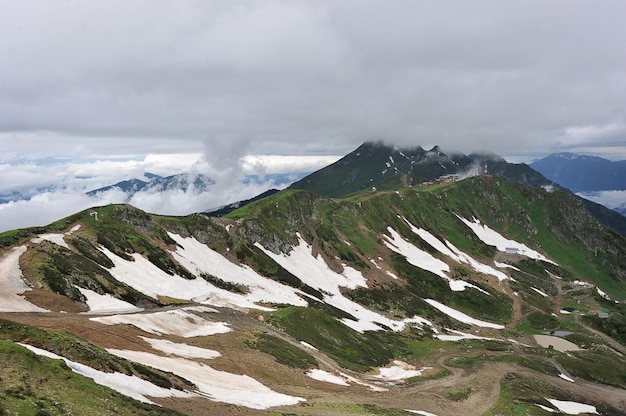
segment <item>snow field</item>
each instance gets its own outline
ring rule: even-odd
[[[108,387],[124,395],[145,403],[155,404],[147,397],[172,397],[189,398],[197,396],[193,393],[171,389],[165,389],[135,376],[131,376],[117,372],[111,373],[106,373],[92,368],[82,364],[71,361],[54,353],[25,344],[19,344],[38,355],[44,356],[50,358],[63,360],[73,371],[83,376],[93,379],[97,384]]]
[[[192,300],[217,306],[229,307],[243,309],[249,309],[272,310],[256,305],[244,295],[236,294],[216,287],[201,278],[189,280],[176,275],[170,275],[164,272],[138,253],[132,253],[133,261],[127,261],[114,254],[105,248],[101,247],[101,251],[114,262],[114,267],[108,270],[114,278],[155,299],[159,296],[165,296],[179,299]],[[234,275],[231,279],[238,277]],[[223,258],[223,261],[229,261]]]
[[[0,312],[50,312],[47,310],[39,307],[31,303],[20,295],[32,289],[24,282],[22,272],[19,263],[20,256],[27,251],[27,246],[23,245],[10,249],[0,260]]]
[[[173,373],[186,379],[193,383],[197,389],[195,393],[214,401],[244,406],[255,409],[265,409],[276,406],[291,405],[297,404],[305,399],[276,392],[247,375],[238,375],[214,369],[206,364],[179,357],[165,357],[145,352],[109,349],[108,352],[117,356],[165,371]]]
[[[479,220],[475,218],[471,221],[457,215],[457,217],[471,229],[481,241],[488,245],[495,246],[498,251],[505,252],[507,248],[515,248],[518,250],[518,254],[537,260],[542,260],[557,265],[556,263],[548,259],[537,251],[531,249],[522,243],[517,242],[506,238],[490,228],[486,225],[481,224]]]
[[[185,238],[172,233],[168,233],[170,237],[178,243],[181,247],[171,254],[183,266],[193,273],[198,275],[202,273],[209,274],[228,282],[244,285],[250,289],[250,293],[244,296],[249,302],[260,302],[289,304],[299,306],[306,306],[307,302],[300,296],[307,296],[301,291],[262,276],[248,266],[234,264],[222,255],[191,237]]]

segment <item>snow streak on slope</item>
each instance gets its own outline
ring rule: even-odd
[[[255,409],[266,409],[274,406],[293,405],[305,400],[303,398],[291,396],[274,391],[247,375],[238,375],[214,369],[206,364],[179,357],[165,357],[145,352],[109,349],[108,352],[114,355],[178,375],[195,384],[198,389],[197,393],[212,400],[231,404],[244,406]]]
[[[191,337],[202,336],[225,333],[232,331],[225,322],[212,322],[204,319],[183,309],[173,310],[151,313],[120,315],[115,315],[104,317],[91,318],[91,320],[108,325],[125,324],[133,325],[146,332],[157,335],[167,334],[180,336],[186,338]]]
[[[21,294],[32,289],[24,282],[19,262],[20,256],[27,251],[27,247],[24,245],[10,249],[0,260],[0,312],[48,312],[48,310],[39,307],[27,301]]]
[[[377,324],[382,324],[395,330],[401,330],[409,323],[425,324],[431,326],[430,322],[417,316],[399,321],[389,319],[380,314],[365,308],[361,305],[346,298],[341,292],[342,287],[352,289],[359,287],[367,287],[366,280],[360,272],[345,265],[342,273],[337,273],[330,269],[324,260],[320,255],[314,256],[311,248],[298,234],[299,244],[293,248],[289,254],[275,254],[258,243],[254,244],[275,261],[306,284],[324,293],[324,302],[340,309],[354,316],[358,320],[342,319],[342,323],[359,332],[370,330],[377,331],[383,329]]]
[[[262,302],[280,304],[288,304],[300,306],[306,306],[307,302],[298,295],[307,296],[303,292],[262,276],[246,265],[238,265],[233,263],[220,254],[193,238],[184,238],[172,233],[168,234],[180,247],[173,254],[174,258],[184,267],[195,274],[208,274],[219,278],[225,281],[246,286],[251,291],[244,296],[250,302]]]
[[[446,273],[450,271],[448,264],[426,252],[418,248],[406,240],[397,232],[393,228],[389,227],[387,229],[391,236],[392,237],[385,235],[385,245],[393,251],[406,257],[407,261],[411,264],[424,270],[429,271],[444,279],[448,280]]]
[[[445,244],[429,232],[421,228],[418,229],[405,218],[403,218],[413,232],[419,236],[430,245],[441,253],[445,255],[459,263],[463,263],[468,264],[471,268],[480,273],[492,275],[498,278],[499,281],[506,280],[508,276],[492,267],[479,262],[453,245],[452,243],[446,240]],[[454,281],[450,278],[450,285],[453,286]],[[482,290],[471,284],[470,286],[482,291]]]
[[[475,218],[473,222],[463,218],[457,215],[458,218],[471,228],[478,238],[486,244],[496,247],[498,251],[505,252],[507,248],[516,248],[519,254],[536,260],[540,260],[552,263],[556,265],[555,263],[536,251],[521,243],[506,238],[490,228],[486,225],[481,224],[479,220]]]
[[[449,316],[461,322],[482,327],[492,328],[497,329],[502,329],[506,328],[503,325],[482,321],[471,317],[463,313],[438,302],[432,299],[423,299],[427,302],[432,306]]]
[[[448,281],[450,289],[454,291],[463,291],[468,287],[473,288],[488,295],[484,290],[470,283],[460,280],[456,280],[449,277],[446,273],[450,271],[449,265],[441,260],[436,258],[429,253],[415,246],[406,240],[392,228],[388,227],[391,237],[384,235],[386,246],[393,251],[404,256],[410,264],[427,271],[431,272]],[[441,251],[458,261],[457,256],[448,249],[441,243],[437,244],[438,240],[429,233],[423,230],[420,234],[428,243],[434,246]]]
[[[192,393],[172,389],[165,389],[135,376],[131,376],[117,372],[111,373],[106,373],[79,363],[74,362],[48,351],[25,344],[19,344],[37,354],[51,358],[63,360],[73,371],[79,374],[92,379],[98,384],[108,387],[124,395],[145,403],[154,403],[146,397],[175,397],[190,398],[196,396]]]

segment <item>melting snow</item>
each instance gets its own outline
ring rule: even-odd
[[[156,339],[145,337],[139,337],[150,344],[152,348],[163,352],[167,354],[185,358],[198,359],[212,359],[222,356],[218,351],[211,350],[189,345],[184,343],[175,343],[171,341],[163,339]]]
[[[474,218],[473,222],[467,220],[457,215],[457,217],[467,225],[478,237],[482,241],[486,244],[496,247],[498,251],[505,252],[507,248],[516,248],[521,255],[537,260],[545,261],[556,265],[556,263],[546,258],[546,257],[523,244],[506,238],[490,228],[486,225],[481,224],[479,220]]]
[[[215,401],[244,406],[255,409],[265,409],[275,406],[294,405],[305,400],[303,398],[291,396],[274,391],[247,375],[238,375],[214,369],[206,364],[178,357],[166,357],[144,352],[111,349],[107,351],[114,355],[178,375],[194,383],[198,390],[198,394]]]
[[[502,263],[500,262],[494,261],[495,266],[501,268],[509,268],[518,271],[520,271],[520,269],[514,266],[510,265],[506,263]]]
[[[335,375],[323,370],[319,369],[311,369],[305,374],[309,377],[315,380],[345,386],[349,386],[349,384],[345,378]]]
[[[348,266],[344,266],[343,273],[337,273],[330,269],[321,256],[313,256],[311,248],[298,234],[299,244],[293,248],[289,254],[275,254],[258,243],[254,244],[275,261],[306,284],[323,292],[325,302],[342,310],[353,316],[358,320],[342,319],[342,323],[359,332],[370,330],[378,331],[382,329],[379,323],[396,330],[401,330],[409,323],[425,324],[431,326],[430,322],[417,316],[400,321],[392,320],[380,314],[365,308],[361,305],[346,298],[341,292],[340,287],[352,289],[359,287],[367,287],[366,280],[360,272]]]
[[[531,287],[531,289],[542,296],[548,298],[546,297],[550,297],[546,293],[534,287]]]
[[[595,406],[584,404],[579,403],[571,401],[562,401],[554,399],[546,399],[561,412],[569,414],[575,415],[583,413],[587,413],[598,414]]]
[[[107,373],[100,371],[79,363],[74,362],[48,351],[25,344],[19,344],[37,354],[55,359],[63,360],[73,371],[83,376],[93,379],[96,383],[110,388],[124,395],[146,403],[154,403],[146,397],[177,397],[190,398],[196,396],[192,393],[171,389],[166,389],[155,385],[145,380],[135,376],[131,376],[117,372],[111,373]]]
[[[92,320],[106,325],[127,324],[133,325],[146,332],[157,335],[167,334],[172,335],[176,335],[187,338],[190,337],[202,336],[225,333],[231,331],[227,324],[222,322],[214,322],[208,321],[183,309],[170,310],[152,313],[133,314],[123,315],[114,315],[105,317],[89,318]]]
[[[105,248],[101,248],[104,254],[112,260],[115,266],[109,270],[112,276],[118,280],[151,297],[165,296],[179,299],[194,300],[213,305],[243,309],[250,309],[270,310],[272,309],[258,306],[244,296],[215,287],[203,279],[199,278],[189,280],[176,275],[169,275],[138,253],[132,253],[133,261],[127,261],[110,252]],[[234,275],[231,279],[238,276]],[[227,261],[222,257],[223,261]]]
[[[48,312],[48,310],[39,307],[31,303],[20,295],[32,289],[25,283],[19,263],[20,256],[27,251],[27,247],[23,245],[10,249],[0,260],[0,312]]]
[[[418,410],[414,410],[406,409],[406,411],[411,413],[418,414],[424,416],[436,416],[438,415],[429,412]]]
[[[463,313],[438,302],[432,299],[423,299],[428,303],[443,313],[461,322],[482,327],[492,328],[497,329],[504,329],[504,325],[496,324],[475,319]]]
[[[118,299],[108,294],[103,295],[91,290],[79,287],[75,287],[87,298],[86,302],[90,309],[88,314],[113,313],[132,312],[142,311],[143,309],[137,307],[127,302]]]
[[[193,238],[183,238],[175,234],[169,233],[170,237],[176,241],[181,247],[172,253],[176,260],[188,270],[197,274],[208,274],[229,282],[243,285],[249,288],[250,293],[245,296],[248,301],[253,302],[279,303],[303,306],[308,304],[298,295],[305,295],[298,290],[262,276],[248,266],[235,264],[217,252]]]
[[[385,245],[393,251],[406,257],[407,261],[411,264],[424,270],[429,271],[444,279],[448,280],[448,277],[445,272],[449,272],[450,268],[446,263],[436,258],[429,253],[420,249],[404,239],[403,237],[392,228],[388,226],[387,230],[391,235],[391,237],[385,235]]]
[[[69,249],[69,247],[65,241],[64,238],[64,234],[55,234],[49,233],[51,234],[42,234],[40,235],[36,238],[31,239],[31,242],[39,244],[45,240],[51,242]]]
[[[565,380],[570,382],[575,383],[575,380],[574,380],[566,375],[561,373],[560,375],[559,373],[559,377]]]
[[[374,377],[388,381],[399,381],[407,379],[412,377],[421,376],[423,370],[430,369],[430,366],[419,370],[414,366],[402,361],[396,360],[392,362],[395,365],[388,367],[383,367],[379,368],[379,374]]]
[[[446,331],[457,334],[458,335],[436,334],[433,336],[436,338],[445,341],[459,341],[465,339],[470,339],[491,340],[496,340],[495,338],[491,338],[478,336],[472,334],[464,333],[460,331],[450,329],[446,329]]]

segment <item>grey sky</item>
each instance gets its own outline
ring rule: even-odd
[[[569,150],[603,153],[608,145],[623,155],[626,142],[626,55],[624,51],[626,3],[622,1],[412,1],[150,1],[146,0],[94,2],[41,0],[5,0],[0,3],[0,131],[5,151],[110,154],[191,151],[222,152],[221,164],[247,153],[284,154],[318,153],[343,154],[366,140],[383,138],[395,143],[427,146],[437,144],[453,151],[491,150],[501,154]]]
[[[475,1],[372,0],[131,0],[84,1],[58,0],[1,0],[0,11],[0,190],[58,185],[68,192],[132,177],[148,170],[169,175],[185,168],[224,177],[211,202],[217,205],[258,192],[226,192],[246,167],[264,172],[279,171],[281,166],[295,171],[301,161],[310,169],[321,167],[331,159],[299,159],[291,156],[344,155],[365,141],[383,139],[393,144],[428,147],[438,144],[446,151],[492,151],[515,161],[525,161],[561,150],[626,160],[626,55],[624,51],[626,4],[623,0],[584,1],[576,0]],[[258,155],[280,155],[292,158],[263,158]],[[25,209],[13,206],[17,218]],[[0,215],[8,218],[6,206]]]

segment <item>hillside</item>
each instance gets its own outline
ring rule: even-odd
[[[625,414],[626,364],[626,241],[602,227],[574,194],[530,188],[498,176],[482,175],[454,182],[416,187],[388,186],[389,190],[366,190],[336,200],[301,190],[285,190],[248,204],[218,219],[199,214],[183,217],[154,216],[127,205],[111,205],[84,211],[42,228],[23,229],[0,234],[0,355],[11,371],[3,371],[0,411],[24,414],[188,414],[406,415],[418,412],[445,415],[543,414],[569,408],[602,414]],[[77,393],[89,390],[88,402]]]

